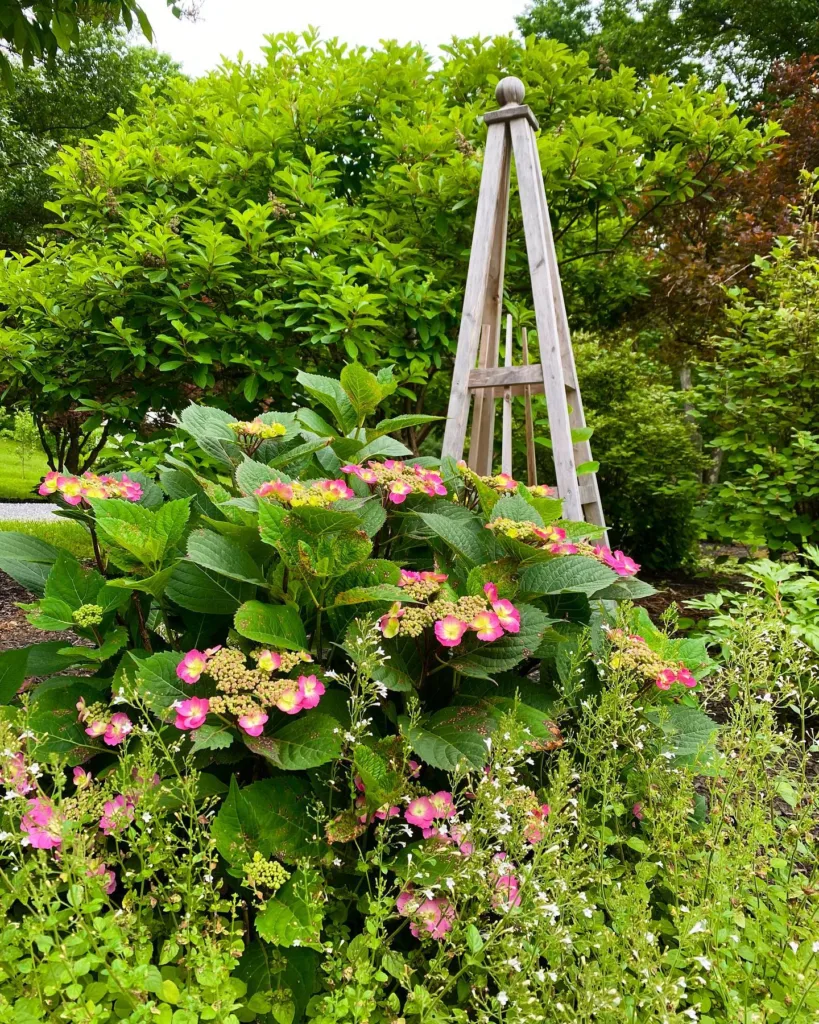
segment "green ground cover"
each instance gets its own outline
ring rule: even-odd
[[[15,443],[11,439],[0,438],[0,499],[40,500],[34,489],[48,469],[45,457],[42,453],[35,453],[26,458],[24,468],[21,463]]]
[[[0,521],[0,532],[14,532],[36,537],[68,552],[75,557],[82,560],[93,558],[93,549],[88,532],[75,523],[59,519],[52,521]]]

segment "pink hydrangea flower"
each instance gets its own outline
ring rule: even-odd
[[[667,691],[676,680],[676,672],[672,669],[668,668],[661,671],[656,678],[655,683],[659,689]]]
[[[103,808],[103,814],[99,821],[99,827],[105,835],[110,835],[125,828],[134,818],[135,802],[121,793],[112,800],[106,801]]]
[[[413,913],[413,919],[410,924],[410,930],[414,937],[419,938],[422,932],[428,932],[433,939],[438,940],[442,939],[451,929],[454,918],[454,907],[446,899],[426,899]]]
[[[209,702],[207,698],[194,697],[183,701],[178,701],[173,705],[176,711],[175,726],[182,730],[194,730],[200,728],[205,722],[209,709]]]
[[[520,630],[520,612],[508,599],[503,599],[492,603],[493,613],[496,615],[501,626],[504,631],[511,634],[517,634]]]
[[[576,554],[580,551],[578,545],[571,543],[556,543],[548,545],[549,552],[556,555],[571,555]]]
[[[394,817],[399,816],[401,812],[400,807],[394,805],[384,804],[374,812],[374,816],[376,819],[383,820]]]
[[[620,550],[613,552],[606,546],[598,544],[594,548],[594,553],[597,558],[605,564],[614,570],[616,574],[626,577],[634,575],[639,571],[640,565],[627,556]]]
[[[89,724],[84,731],[88,735],[93,738],[103,737],[105,735],[107,728],[107,723],[101,720],[96,720],[89,723]]]
[[[253,737],[257,737],[262,734],[265,723],[268,721],[268,715],[261,708],[257,708],[250,712],[242,715],[238,719],[238,725],[246,734]]]
[[[84,789],[91,785],[93,778],[90,772],[87,771],[83,768],[78,766],[73,768],[73,780],[74,784],[77,789]]]
[[[408,916],[417,901],[412,886],[407,886],[399,895],[396,900],[396,906],[398,913],[402,916]]]
[[[255,495],[259,497],[273,497],[283,503],[290,502],[294,495],[293,487],[287,482],[277,480],[275,481],[265,481],[259,488],[254,491]]]
[[[90,877],[98,876],[104,879],[104,890],[106,894],[110,895],[114,893],[117,885],[116,876],[114,870],[107,867],[104,862],[99,864],[96,868],[89,868],[86,874]]]
[[[276,707],[281,711],[290,715],[294,715],[300,712],[304,706],[301,697],[298,684],[294,683],[281,694],[276,702]]]
[[[268,650],[263,650],[258,654],[257,664],[259,669],[263,671],[270,672],[277,671],[281,666],[281,655],[276,652]]]
[[[325,685],[314,675],[300,675],[298,678],[298,694],[301,702],[301,706],[306,709],[311,709],[317,706],[325,692]]]
[[[346,482],[342,478],[331,480],[326,480],[318,481],[316,486],[330,495],[334,500],[351,498],[355,496],[355,492],[347,486]]]
[[[419,778],[421,771],[421,767],[420,763],[412,759],[407,761],[407,767],[410,778]]]
[[[32,798],[27,801],[27,810],[21,818],[20,828],[26,835],[22,842],[36,849],[53,849],[61,846],[61,821],[50,803],[42,798]]]
[[[534,527],[533,532],[538,538],[548,543],[555,542],[560,542],[566,539],[566,530],[551,524],[545,527]]]
[[[29,778],[24,753],[19,751],[9,758],[7,770],[0,774],[0,780],[11,790],[21,797],[35,788]]]
[[[395,602],[387,613],[380,618],[379,623],[379,627],[383,635],[386,639],[390,639],[394,637],[398,634],[400,625],[400,619],[404,616],[404,611],[401,606],[401,602]]]
[[[186,683],[191,684],[198,682],[207,665],[208,659],[207,653],[194,649],[188,651],[184,656],[176,668],[176,676]]]
[[[104,744],[111,746],[116,746],[123,742],[127,736],[133,729],[133,724],[125,713],[115,713],[108,722],[103,736]]]
[[[497,586],[491,582],[484,583],[483,589],[486,596],[490,603],[498,602],[499,596]]]
[[[438,496],[446,496],[447,490],[439,473],[431,470],[428,470],[416,463],[412,467],[416,475],[422,480],[421,489],[431,497]]]
[[[687,668],[681,667],[677,672],[677,681],[688,688],[694,688],[697,684],[697,680]]]
[[[342,472],[355,475],[364,482],[370,485],[377,483],[377,477],[375,473],[372,469],[367,468],[354,464],[348,464],[341,467]]]
[[[502,473],[495,477],[495,482],[504,489],[512,491],[516,490],[518,483],[508,474]]]
[[[412,493],[412,486],[404,480],[395,480],[390,482],[387,497],[390,502],[394,504],[400,504],[404,502],[408,494]]]
[[[495,883],[497,893],[494,903],[496,908],[504,906],[513,907],[519,906],[521,901],[519,880],[514,874],[508,873],[498,876]]]
[[[469,628],[476,632],[478,639],[488,642],[496,640],[503,636],[503,630],[498,617],[494,612],[486,611],[482,611],[477,614],[469,624]]]
[[[444,618],[436,621],[434,625],[434,632],[439,642],[446,647],[454,647],[459,645],[465,632],[469,627],[467,623],[459,619],[453,615],[448,615]]]
[[[641,821],[644,819],[644,815],[642,805],[639,801],[633,805],[632,810],[633,815],[637,820]]]
[[[436,816],[436,810],[428,797],[418,797],[410,801],[405,811],[404,815],[407,822],[423,828],[429,828]]]
[[[432,806],[434,810],[434,817],[437,819],[446,819],[455,816],[457,812],[451,792],[446,791],[438,791],[429,798],[429,802]]]
[[[59,481],[62,475],[57,471],[50,471],[44,477],[38,489],[38,495],[45,496],[55,493],[58,489],[59,485]]]

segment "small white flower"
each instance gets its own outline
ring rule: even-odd
[[[689,933],[690,934],[694,934],[701,933],[706,931],[706,920],[700,920],[694,924]]]
[[[149,811],[144,811],[141,816],[143,821],[147,823],[152,820],[152,816]]]
[[[332,862],[334,866],[339,867],[342,865],[342,861],[340,857],[335,857]]]
[[[499,991],[497,997],[498,1001],[503,1008],[509,1003],[509,997],[505,991]]]
[[[695,956],[694,958],[701,966],[705,971],[710,971],[712,967],[712,962],[709,958],[702,956]]]
[[[204,880],[208,883],[212,883],[213,881],[213,875],[208,873],[208,874],[204,875]]]
[[[799,948],[799,944],[795,941],[791,940],[788,944],[794,953],[798,953]]]

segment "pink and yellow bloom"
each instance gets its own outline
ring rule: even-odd
[[[27,800],[27,810],[21,818],[20,828],[26,835],[22,842],[34,848],[47,850],[59,847],[62,841],[61,832],[61,822],[52,805],[42,798],[35,798]]]
[[[102,862],[95,868],[89,868],[86,874],[90,877],[100,877],[104,882],[103,888],[105,893],[110,895],[115,892],[117,884],[115,873],[113,869],[108,868],[106,864]]]
[[[283,481],[276,480],[274,481],[266,481],[254,492],[257,497],[272,497],[284,503],[290,502],[293,498],[294,494],[294,490],[291,484]]]
[[[261,708],[257,708],[252,711],[241,715],[238,719],[238,725],[248,736],[257,737],[262,734],[265,723],[268,721],[268,715]]]
[[[133,729],[133,724],[125,713],[115,713],[110,719],[107,724],[103,736],[104,744],[111,746],[116,746],[123,742],[127,736]]]
[[[406,498],[412,491],[412,486],[404,480],[394,480],[389,483],[389,487],[387,497],[390,502],[394,504],[400,504],[404,502]]]
[[[426,899],[415,911],[410,922],[410,930],[414,937],[419,938],[422,932],[428,932],[433,939],[440,940],[451,930],[455,914],[453,905],[444,899]]]
[[[550,808],[549,804],[543,804],[538,807],[534,808],[528,812],[527,819],[524,829],[524,837],[529,844],[534,845],[542,841],[543,835],[543,827],[547,818],[550,813]]]
[[[173,705],[176,711],[175,726],[182,730],[194,730],[199,728],[205,723],[209,709],[209,702],[207,698],[194,697],[183,701],[178,701]]]
[[[437,638],[441,645],[447,647],[454,647],[459,645],[465,633],[469,627],[468,623],[464,622],[453,615],[448,615],[442,619],[436,621],[434,625],[434,631]]]
[[[439,819],[446,819],[455,816],[457,812],[451,792],[445,791],[439,791],[428,798],[429,802],[432,806],[434,811],[434,818]]]
[[[107,722],[100,720],[94,720],[84,729],[85,733],[92,738],[96,738],[103,737],[107,730]]]
[[[121,793],[112,800],[106,801],[103,807],[103,814],[99,821],[99,827],[105,835],[110,835],[127,827],[130,822],[134,820],[135,802]]]
[[[380,618],[379,623],[379,627],[383,635],[387,639],[393,638],[398,634],[400,626],[400,619],[404,616],[404,611],[401,606],[401,602],[395,602],[387,613]]]
[[[208,658],[205,653],[195,649],[192,649],[187,652],[179,663],[176,668],[176,676],[186,683],[190,684],[194,684],[198,682],[207,665]]]
[[[620,549],[613,552],[606,546],[597,544],[594,548],[594,553],[597,558],[605,564],[614,570],[616,574],[626,577],[634,575],[639,571],[640,565],[624,554]]]
[[[79,790],[84,789],[91,785],[93,778],[90,772],[87,771],[83,768],[78,766],[73,768],[73,780],[75,787]]]
[[[498,639],[503,636],[503,630],[498,617],[494,612],[486,611],[482,611],[477,614],[469,624],[469,628],[476,632],[478,639],[486,642],[490,642]]]
[[[34,784],[30,781],[23,751],[19,751],[9,758],[7,770],[0,774],[0,780],[11,790],[21,797],[35,788]]]
[[[507,598],[502,600],[493,602],[492,606],[494,614],[496,615],[502,629],[507,633],[516,634],[520,631],[520,612]]]
[[[345,473],[354,475],[369,485],[376,484],[378,480],[377,476],[373,469],[360,466],[356,464],[348,464],[341,467],[341,471]]]
[[[422,828],[429,828],[436,816],[436,810],[428,797],[418,797],[410,801],[405,811],[404,815],[407,822],[418,826]]]
[[[317,706],[325,692],[325,686],[316,676],[312,674],[308,676],[302,675],[298,676],[298,695],[301,702],[301,706],[306,709],[311,709]]]
[[[300,712],[304,706],[301,697],[298,684],[294,683],[282,693],[280,695],[276,702],[276,707],[281,711],[290,715],[294,715]]]
[[[270,672],[277,671],[281,666],[281,655],[276,652],[268,650],[262,650],[258,655],[257,662],[258,668],[263,671]]]

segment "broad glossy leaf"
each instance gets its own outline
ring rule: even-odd
[[[243,636],[263,644],[295,650],[305,649],[307,643],[306,634],[297,609],[291,605],[280,605],[266,604],[256,600],[245,602],[236,612],[234,622],[236,630]]]
[[[166,593],[168,598],[184,609],[215,615],[233,615],[238,607],[255,593],[255,585],[236,581],[224,576],[201,568],[188,560],[183,560],[176,565],[167,584]]]
[[[275,946],[289,947],[294,946],[321,949],[321,931],[324,913],[325,901],[321,874],[312,868],[299,866],[288,881],[266,904],[263,910],[255,916],[255,926],[261,938]]]
[[[52,567],[61,550],[37,538],[10,531],[0,533],[0,568],[25,588],[39,596],[43,594],[46,581]]]
[[[299,371],[296,378],[299,383],[309,395],[328,409],[344,435],[356,425],[356,417],[354,408],[339,381],[319,375]]]
[[[540,595],[548,595],[566,593],[581,593],[591,596],[618,581],[618,577],[613,571],[595,559],[580,555],[563,555],[528,567],[522,573],[520,579],[520,590],[526,593]]]
[[[288,771],[308,770],[327,763],[340,756],[343,743],[343,729],[336,719],[318,710],[311,709],[304,712],[271,735],[265,734],[258,737],[244,736],[246,745],[255,753],[260,754],[279,768]]]
[[[235,540],[208,530],[196,530],[189,536],[187,549],[189,559],[200,567],[241,582],[264,585],[265,580],[263,571],[244,547]]]

